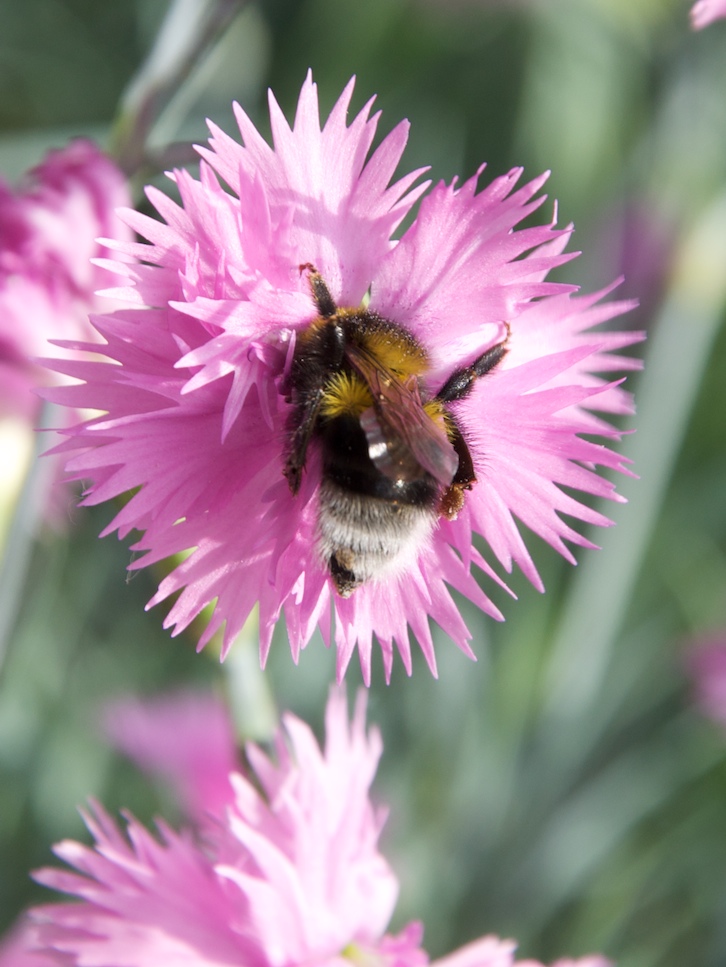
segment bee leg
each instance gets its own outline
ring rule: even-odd
[[[331,370],[336,371],[342,364],[345,348],[345,334],[343,328],[336,320],[331,318],[313,326],[310,330],[299,335],[290,374],[287,383],[288,401],[295,404],[289,424],[290,434],[285,466],[283,470],[293,496],[299,492],[309,443],[317,425],[320,409]]]
[[[322,386],[306,403],[296,409],[292,423],[295,428],[292,434],[283,473],[287,480],[292,494],[296,495],[299,491],[302,479],[302,473],[305,466],[308,446],[316,424],[320,407],[323,397]]]
[[[449,438],[459,459],[458,467],[453,480],[441,496],[439,503],[439,514],[449,520],[455,520],[463,507],[465,491],[470,490],[476,481],[476,476],[470,451],[458,425],[452,415],[448,414],[448,432]]]
[[[360,587],[363,582],[350,568],[345,566],[346,560],[343,554],[344,561],[341,561],[338,554],[332,554],[328,563],[330,574],[337,592],[342,598],[349,598],[356,588]]]
[[[471,366],[456,370],[448,379],[435,398],[445,403],[457,401],[467,396],[471,391],[476,380],[493,370],[501,361],[508,351],[509,328],[507,325],[507,337],[500,343],[494,346],[481,355]]]
[[[452,520],[456,519],[464,504],[465,491],[470,490],[476,481],[476,476],[470,451],[456,420],[449,410],[447,414],[449,438],[459,459],[458,467],[452,482],[442,495],[439,502],[439,513],[447,519]],[[485,352],[470,366],[456,370],[448,379],[435,398],[447,404],[465,398],[471,391],[476,380],[490,372],[501,362],[508,350],[509,327],[507,324],[507,335],[505,339]]]

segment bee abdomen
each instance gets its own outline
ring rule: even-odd
[[[389,576],[412,561],[430,536],[437,519],[436,511],[429,507],[394,502],[352,492],[339,486],[329,479],[324,479],[321,486],[318,528],[318,547],[339,594],[345,598],[365,582]]]

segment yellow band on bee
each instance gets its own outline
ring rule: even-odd
[[[413,340],[403,340],[398,332],[394,334],[383,328],[377,329],[367,330],[362,341],[367,349],[376,359],[383,369],[393,373],[400,377],[417,376],[423,375],[429,366],[425,353]]]
[[[331,419],[343,415],[358,417],[365,410],[373,405],[373,397],[366,383],[354,373],[337,372],[330,378],[325,387],[321,407],[321,416]]]

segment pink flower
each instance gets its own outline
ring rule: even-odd
[[[514,958],[516,943],[510,940],[501,940],[495,936],[487,936],[468,944],[448,956],[434,962],[431,967],[545,967],[540,962],[529,959],[520,961]],[[561,959],[554,963],[551,967],[613,967],[612,962],[599,955],[590,955],[577,959]]]
[[[599,954],[594,954],[575,959],[569,958],[560,959],[553,963],[551,967],[614,967],[611,961]],[[544,967],[540,962],[531,960],[517,961],[517,967]]]
[[[51,967],[69,962],[63,958],[60,958],[52,953],[44,951],[39,947],[40,943],[37,927],[22,916],[11,930],[0,941],[0,967]]]
[[[198,835],[177,833],[161,822],[158,840],[130,816],[124,834],[98,804],[86,819],[95,847],[64,841],[55,851],[75,872],[46,868],[35,875],[41,883],[74,897],[77,902],[49,904],[31,911],[35,943],[59,963],[82,964],[88,967],[234,967],[350,967],[365,964],[375,967],[426,967],[430,960],[421,945],[423,930],[420,923],[411,923],[395,936],[386,934],[398,892],[398,882],[377,847],[386,812],[373,807],[368,796],[382,748],[379,732],[365,727],[365,693],[360,694],[353,719],[349,725],[345,697],[334,690],[327,705],[325,749],[321,750],[308,726],[289,714],[275,744],[275,762],[254,745],[247,746],[251,776],[233,775],[234,800],[216,823],[206,823]],[[434,963],[431,967],[514,967],[515,944],[489,935]],[[560,967],[607,967],[607,961],[597,958],[560,963]]]
[[[31,171],[16,193],[0,181],[0,414],[33,419],[39,402],[32,391],[39,383],[47,382],[48,372],[36,364],[36,357],[49,354],[48,339],[94,339],[95,333],[88,320],[88,312],[101,307],[94,294],[109,277],[89,261],[105,253],[105,249],[97,240],[101,235],[129,242],[133,233],[113,214],[116,207],[129,204],[129,193],[124,177],[117,167],[90,141],[76,139],[63,149],[52,151],[40,165]]]
[[[691,9],[690,15],[692,28],[696,30],[702,29],[711,24],[716,20],[726,18],[726,0],[698,0]]]
[[[132,759],[146,772],[162,776],[172,784],[186,813],[198,823],[223,815],[226,807],[234,798],[229,776],[238,766],[233,727],[226,705],[213,694],[187,690],[144,701],[130,697],[112,702],[105,711],[104,720],[106,731],[113,744]]]
[[[220,823],[206,827],[203,845],[159,823],[160,841],[151,836],[134,818],[127,818],[127,839],[98,805],[87,820],[96,848],[65,841],[55,850],[78,874],[49,869],[39,872],[39,881],[78,898],[81,903],[49,905],[33,913],[49,949],[71,955],[75,962],[100,965],[229,965],[337,964],[350,946],[375,953],[397,945],[384,935],[398,892],[396,879],[376,846],[386,813],[372,807],[368,795],[382,748],[379,732],[365,729],[365,704],[362,695],[350,726],[344,696],[334,693],[327,706],[325,750],[319,748],[309,728],[290,714],[284,718],[285,733],[277,735],[275,763],[254,745],[246,749],[255,778],[234,775],[235,800]],[[418,930],[403,938],[390,962],[415,966],[405,951],[417,944]]]
[[[629,413],[630,399],[608,375],[637,364],[612,352],[639,340],[638,333],[589,331],[631,307],[624,302],[600,303],[603,293],[575,298],[572,286],[544,281],[549,270],[573,257],[562,253],[570,232],[551,225],[514,229],[542,205],[545,175],[517,189],[517,168],[477,193],[477,175],[462,186],[438,184],[423,198],[416,218],[397,242],[392,236],[429,184],[416,185],[418,170],[389,185],[405,145],[408,125],[400,123],[368,158],[379,115],[369,118],[370,103],[346,126],[352,81],[320,130],[316,86],[307,78],[291,129],[270,97],[274,150],[265,143],[241,108],[236,110],[244,147],[213,126],[199,181],[183,170],[174,173],[182,207],[153,188],[147,193],[164,222],[129,212],[125,219],[151,244],[118,246],[137,263],[117,266],[130,283],[116,294],[132,307],[95,320],[109,361],[61,367],[86,383],[52,392],[51,399],[107,413],[72,432],[60,449],[76,453],[67,465],[72,477],[92,481],[84,503],[96,504],[138,487],[107,530],[145,532],[134,548],[147,553],[131,566],[142,567],[193,547],[192,553],[163,580],[151,605],[181,591],[164,624],[179,633],[216,598],[200,647],[224,624],[224,654],[259,601],[261,659],[266,660],[276,620],[284,613],[294,660],[318,626],[329,643],[333,624],[340,680],[357,645],[365,682],[370,680],[373,633],[380,643],[388,679],[395,646],[411,672],[410,627],[435,674],[430,617],[470,656],[469,633],[450,594],[453,587],[498,620],[501,614],[476,581],[478,570],[503,584],[471,540],[478,532],[507,572],[516,564],[539,589],[542,583],[519,531],[519,520],[572,561],[567,543],[593,546],[559,516],[606,525],[610,521],[574,498],[572,490],[616,499],[613,485],[596,474],[596,466],[624,470],[613,450],[582,438],[585,433],[616,441],[620,434],[597,413]],[[488,374],[473,379],[473,364]]]
[[[469,943],[450,954],[433,962],[432,967],[511,967],[515,964],[514,955],[516,948],[516,942],[512,940],[501,940],[498,936],[489,935]]]
[[[704,715],[721,725],[726,726],[726,635],[713,634],[702,638],[692,644],[685,658],[687,670],[693,682],[694,697],[696,704]]]

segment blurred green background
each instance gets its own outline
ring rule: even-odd
[[[148,143],[166,159],[168,143],[204,140],[206,114],[234,134],[230,102],[235,97],[267,134],[266,88],[271,86],[289,118],[308,66],[318,82],[324,116],[353,72],[358,76],[354,108],[377,93],[384,134],[404,116],[413,123],[404,168],[430,164],[434,178],[468,177],[486,160],[490,177],[521,164],[529,177],[551,168],[550,197],[558,199],[560,224],[575,221],[578,258],[561,275],[592,290],[625,273],[622,294],[642,300],[628,324],[648,329],[647,370],[635,388],[640,411],[625,447],[642,479],[620,483],[629,504],[610,508],[618,527],[593,536],[603,551],[579,551],[576,570],[528,535],[548,590],[542,597],[515,574],[516,601],[496,597],[508,620],[499,626],[462,603],[479,661],[475,666],[438,634],[439,681],[434,681],[417,654],[411,681],[398,661],[389,687],[376,661],[369,714],[382,728],[386,749],[375,793],[392,807],[383,845],[403,884],[394,928],[415,917],[426,922],[425,945],[434,957],[488,931],[519,939],[520,953],[543,960],[601,950],[623,967],[722,967],[726,960],[726,735],[694,710],[682,659],[691,637],[726,626],[726,336],[722,325],[726,282],[726,21],[695,35],[689,29],[687,0],[367,0],[269,0],[219,6],[229,21],[161,99]],[[161,628],[162,611],[143,612],[155,586],[153,573],[124,574],[131,552],[113,537],[97,540],[113,509],[72,510],[64,532],[38,532],[25,562],[15,543],[10,550],[19,587],[5,616],[7,648],[0,686],[0,929],[6,928],[25,905],[45,897],[26,872],[49,861],[53,841],[86,836],[75,807],[93,794],[113,810],[128,806],[142,820],[179,817],[167,789],[152,787],[103,743],[97,716],[108,696],[255,678],[241,653],[226,672],[211,655],[196,656],[192,636],[171,641]],[[148,55],[168,7],[166,0],[0,0],[0,173],[11,181],[72,135],[89,134],[110,147],[119,100]],[[266,675],[278,706],[295,710],[318,728],[335,658],[315,639],[295,669],[279,628]],[[135,181],[162,180],[152,160]],[[360,680],[354,658],[347,680],[351,693]]]

